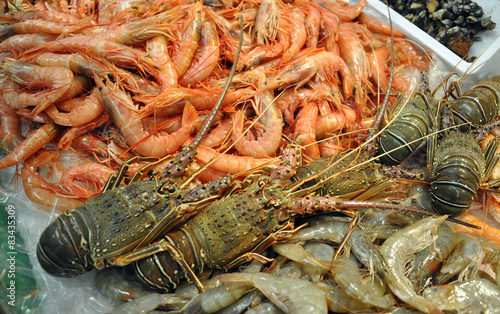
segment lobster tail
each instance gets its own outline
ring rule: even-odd
[[[86,272],[92,269],[93,266],[88,249],[88,241],[83,237],[81,232],[75,231],[76,224],[72,212],[63,214],[49,225],[44,231],[41,236],[37,248],[37,258],[40,264],[45,271],[52,275],[62,277],[72,277]]]

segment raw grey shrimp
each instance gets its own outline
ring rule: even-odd
[[[177,307],[177,305],[185,303],[186,299],[177,295],[173,293],[168,294],[164,294],[152,293],[138,298],[128,302],[113,310],[110,314],[133,314],[148,313],[154,310],[159,307],[173,305]]]
[[[336,313],[351,313],[354,311],[359,311],[372,309],[374,307],[370,304],[364,303],[360,301],[356,298],[349,296],[339,285],[330,282],[323,281],[315,284],[322,292],[326,298],[329,311]]]
[[[437,227],[448,217],[444,215],[436,218],[432,217],[426,218],[406,227],[395,233],[387,239],[385,241],[380,248],[380,254],[384,257],[388,267],[386,270],[387,275],[394,280],[386,280],[391,290],[396,296],[407,304],[417,309],[426,313],[440,313],[441,311],[431,302],[416,294],[409,280],[404,274],[404,269],[408,259],[412,257],[416,252],[420,251],[432,243]]]
[[[321,243],[323,252],[322,253],[329,255],[328,253],[331,253],[330,260],[327,261],[316,257],[305,249],[305,247],[298,243],[285,243],[281,244],[277,244],[273,245],[273,250],[277,253],[287,258],[300,264],[304,269],[304,273],[311,274],[313,281],[317,281],[317,277],[325,274],[328,270],[330,265],[329,264],[333,257],[334,251],[330,246]]]
[[[207,290],[202,293],[195,296],[182,310],[183,313],[213,313],[222,309],[232,304],[237,301],[245,295],[251,287],[247,286],[239,287],[235,289],[228,290],[224,284],[218,286]]]
[[[229,289],[235,289],[241,287],[255,287],[261,291],[265,296],[284,311],[288,313],[327,313],[327,306],[325,297],[321,291],[309,281],[291,277],[282,277],[260,272],[261,273],[228,273],[219,276],[219,279],[224,282]]]
[[[385,294],[385,286],[377,276],[373,282],[371,276],[363,276],[359,267],[358,261],[356,259],[353,255],[348,256],[346,255],[336,259],[333,265],[332,273],[336,282],[345,290],[346,294],[364,303],[370,304],[373,306],[386,309],[395,304],[394,298],[389,294]]]
[[[283,314],[284,312],[278,307],[272,303],[270,302],[263,302],[256,306],[249,309],[244,313],[249,314]]]
[[[450,283],[442,285],[438,285],[428,288],[423,292],[423,296],[428,300],[435,304],[440,309],[444,311],[472,312],[479,313],[499,313],[500,305],[500,290],[495,284],[486,279],[472,279],[467,281]]]
[[[251,286],[242,286],[235,289],[229,289],[219,280],[218,276],[214,276],[204,285],[206,289],[204,292],[196,294],[182,309],[182,313],[197,313],[201,312],[206,313],[212,313],[223,310],[225,308],[236,302],[250,290]],[[253,261],[241,271],[244,273],[256,273],[260,271],[262,266],[258,261]],[[186,285],[180,287],[176,289],[176,293],[189,293],[189,288],[194,288],[194,283],[189,287]]]
[[[19,109],[34,106],[33,114],[34,116],[38,114],[65,94],[72,85],[74,80],[74,73],[67,69],[62,67],[43,67],[23,62],[8,58],[1,62],[1,72],[10,76],[4,83],[2,89],[2,97],[5,104],[14,109]],[[31,92],[21,86],[25,86],[43,88],[38,91]]]
[[[151,294],[151,292],[138,283],[126,280],[125,276],[121,274],[115,269],[108,268],[98,271],[95,280],[95,285],[99,292],[100,293],[115,300],[125,301],[129,301],[143,296]]]
[[[481,265],[484,258],[485,254],[479,242],[465,233],[457,232],[455,235],[456,240],[455,245],[448,259],[444,263],[435,281],[439,284],[447,282],[456,275],[458,275],[458,280],[461,281],[474,278]]]
[[[438,268],[449,256],[455,245],[455,235],[451,229],[447,224],[442,224],[437,228],[436,238],[433,244],[421,251],[415,254],[410,274],[408,275],[409,279],[415,287],[417,292],[421,291],[426,287],[430,285],[430,281]]]

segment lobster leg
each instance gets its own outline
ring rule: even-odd
[[[349,225],[348,229],[344,237],[344,238],[339,245],[333,256],[332,261],[330,264],[330,268],[331,266],[332,268],[334,263],[340,255],[342,251],[349,239],[352,233],[357,226],[357,223],[358,225],[360,219],[359,214],[358,212],[349,212],[348,216],[349,215],[353,218]]]
[[[223,267],[226,269],[230,269],[238,266],[244,263],[252,260],[256,260],[263,264],[267,263],[273,260],[265,257],[259,254],[258,253],[263,251],[270,246],[279,241],[283,240],[287,240],[291,238],[297,231],[301,229],[304,225],[294,229],[294,225],[292,221],[288,221],[285,226],[284,226],[277,231],[271,234],[265,239],[258,244],[252,251],[245,254],[237,258]]]

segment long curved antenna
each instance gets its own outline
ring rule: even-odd
[[[183,147],[181,151],[169,164],[162,173],[162,177],[172,177],[179,176],[183,173],[188,164],[191,163],[196,154],[196,150],[212,125],[227,93],[236,69],[242,45],[243,36],[240,36],[237,53],[233,64],[227,81],[216,103],[212,109],[210,114],[193,140],[190,145]],[[200,171],[195,171],[185,182],[182,186],[185,186],[190,183],[193,179]],[[243,29],[243,19],[240,15],[240,21],[241,29]]]

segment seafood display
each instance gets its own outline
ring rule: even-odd
[[[498,75],[476,82],[462,93],[462,78],[454,82],[450,73],[437,88],[428,84],[428,71],[434,71],[431,53],[408,40],[404,33],[365,14],[366,0],[350,4],[331,0],[179,1],[105,1],[72,3],[18,0],[0,5],[0,105],[1,191],[8,197],[25,198],[10,219],[26,216],[27,207],[46,218],[47,224],[27,227],[26,233],[37,238],[30,244],[30,261],[37,271],[24,271],[25,264],[17,264],[17,275],[41,287],[27,293],[21,306],[43,309],[51,291],[39,283],[46,276],[61,286],[96,277],[91,289],[112,304],[105,311],[139,313],[157,310],[180,312],[312,312],[393,311],[401,308],[433,313],[451,310],[466,311],[479,302],[486,311],[495,306],[489,298],[498,293],[500,262],[498,229],[475,216],[470,208],[497,212],[498,133],[500,86]],[[466,301],[456,299],[455,292],[467,294]],[[444,90],[444,98],[436,99],[436,89]],[[20,306],[22,286],[16,296]]]

